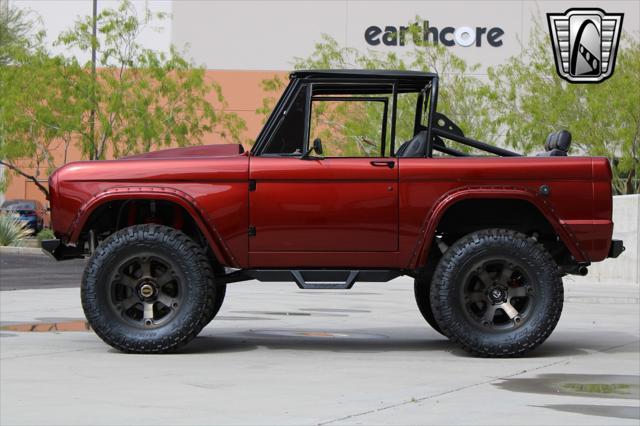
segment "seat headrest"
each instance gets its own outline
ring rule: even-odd
[[[549,152],[555,150],[560,150],[566,152],[570,149],[571,141],[572,137],[570,132],[566,130],[562,130],[550,133],[547,138],[545,142],[545,150]]]
[[[427,131],[424,130],[419,132],[414,137],[414,138],[404,144],[398,151],[397,156],[400,157],[424,157],[426,149],[427,141]]]

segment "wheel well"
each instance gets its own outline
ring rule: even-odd
[[[564,265],[573,263],[570,253],[549,222],[536,206],[525,200],[517,199],[470,199],[460,201],[449,207],[440,220],[436,228],[436,239],[450,245],[465,235],[485,228],[502,228],[514,230],[535,238],[549,251],[558,265]]]
[[[85,223],[80,235],[80,244],[86,244],[90,248],[91,230],[95,238],[95,242],[98,244],[112,234],[119,230],[133,225],[149,223],[161,224],[180,230],[205,249],[215,269],[221,267],[202,232],[193,218],[187,210],[177,203],[165,200],[147,199],[125,199],[106,202],[95,209]]]

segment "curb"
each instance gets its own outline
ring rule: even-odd
[[[42,248],[27,247],[5,246],[0,246],[0,255],[4,253],[11,254],[34,255],[40,255],[47,256],[43,253]]]

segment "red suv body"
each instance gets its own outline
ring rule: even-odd
[[[433,276],[449,250],[466,237],[488,230],[505,230],[539,245],[552,261],[560,276],[567,273],[585,274],[588,264],[616,256],[624,249],[620,241],[613,242],[611,169],[606,158],[566,156],[571,135],[557,133],[542,156],[527,157],[468,138],[455,124],[437,110],[437,75],[414,72],[364,71],[302,71],[292,73],[290,83],[249,153],[239,145],[216,145],[164,150],[115,160],[74,162],[56,171],[50,178],[51,223],[58,240],[44,242],[45,249],[59,259],[95,254],[114,234],[135,226],[160,225],[184,233],[206,253],[218,289],[231,282],[255,278],[265,281],[295,280],[301,288],[348,288],[356,281],[386,281],[402,274],[416,277],[416,298],[421,287],[434,288]],[[418,303],[429,322],[449,337],[457,335],[454,329],[432,318],[437,302],[427,292],[426,300]],[[362,137],[344,132],[357,115],[380,118]],[[493,291],[502,268],[487,265],[484,294]],[[401,115],[399,99],[411,95],[416,107],[409,120]],[[519,271],[512,274],[499,289],[506,296]],[[341,128],[333,127],[332,120],[346,115],[351,121]],[[467,349],[488,355],[464,339],[457,337]],[[405,143],[398,136],[409,122],[408,139]],[[499,306],[492,298],[476,305]],[[496,309],[513,321],[506,307]],[[150,302],[138,293],[142,305]]]

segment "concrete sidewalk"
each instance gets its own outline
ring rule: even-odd
[[[565,312],[551,339],[525,359],[472,359],[427,326],[415,307],[411,279],[400,278],[387,284],[358,284],[350,291],[300,291],[292,284],[231,284],[221,313],[194,341],[178,354],[145,356],[120,354],[104,344],[92,332],[0,332],[0,424],[488,424],[639,425],[640,329],[639,286],[619,284],[591,284],[588,280],[567,279]],[[30,322],[64,322],[83,319],[77,287],[64,289],[0,291],[0,320],[3,325]]]

